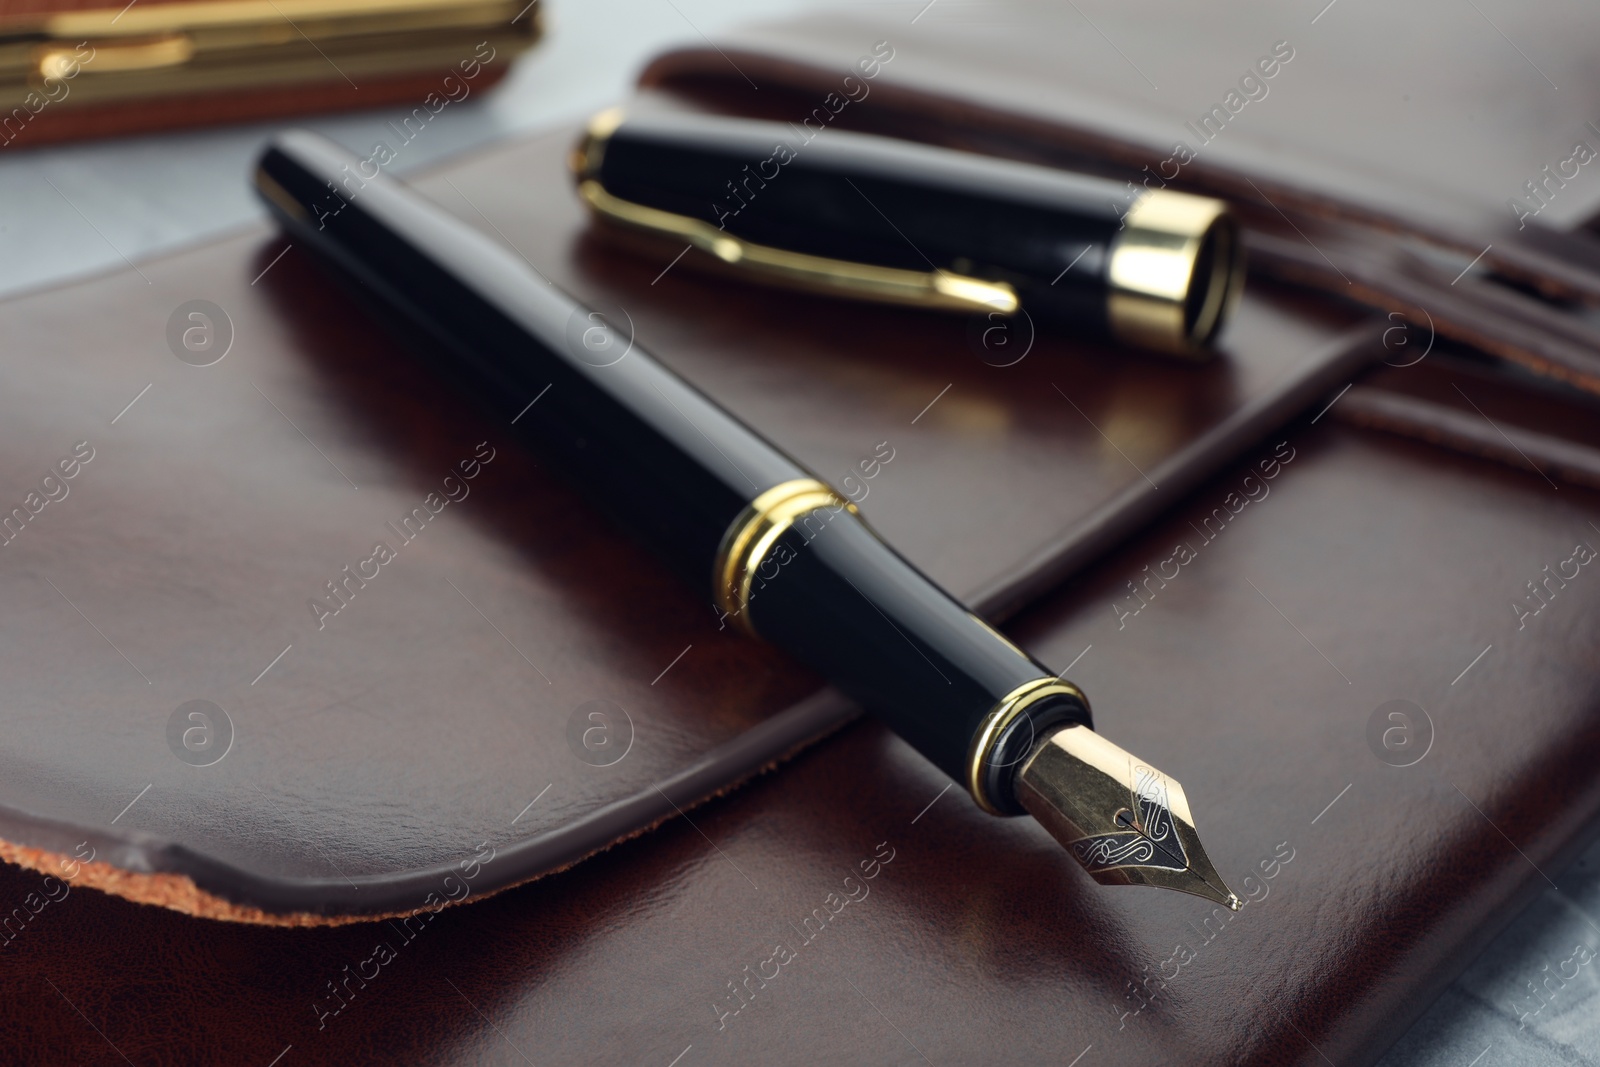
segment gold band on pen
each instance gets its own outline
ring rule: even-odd
[[[1108,268],[1109,285],[1107,312],[1113,334],[1121,340],[1176,355],[1199,355],[1230,313],[1243,285],[1243,257],[1237,227],[1222,200],[1154,189],[1141,196],[1124,215],[1124,227],[1112,240]]]
[[[1018,686],[995,704],[974,736],[968,760],[966,785],[977,804],[992,815],[1005,814],[989,795],[985,785],[985,770],[989,764],[996,744],[1015,720],[1040,701],[1053,696],[1065,696],[1073,698],[1087,708],[1087,699],[1077,686],[1054,677],[1041,677]],[[1025,754],[1017,760],[1019,766],[1025,758]]]
[[[756,572],[780,536],[798,520],[809,513],[826,508],[859,514],[854,504],[843,498],[827,485],[813,478],[802,478],[781,483],[757,496],[728,527],[719,546],[713,565],[713,598],[719,608],[748,634],[755,635],[748,610]]]

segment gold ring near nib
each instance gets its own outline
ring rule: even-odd
[[[1030,814],[1065,846],[1094,879],[1103,884],[1133,884],[1157,886],[1199,896],[1238,911],[1243,902],[1227,888],[1201,847],[1182,785],[1084,726],[1067,726],[1053,733],[1034,750],[1019,770],[1016,785],[1018,799]]]

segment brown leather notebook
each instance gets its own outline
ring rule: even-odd
[[[4,1002],[29,1047],[65,1057],[193,1060],[659,1062],[1368,1062],[1579,839],[1596,810],[1591,562],[1600,504],[1586,489],[1345,428],[1321,409],[1360,367],[1383,359],[1386,323],[1256,280],[1216,363],[1190,367],[1046,335],[1014,366],[983,363],[962,321],[731,287],[593,244],[561,174],[566,133],[465,160],[421,184],[582,298],[623,305],[649,348],[825,475],[885,441],[895,450],[862,508],[911,558],[1086,686],[1105,729],[1184,780],[1218,865],[1250,903],[1234,918],[1183,898],[1092,886],[1036,827],[981,815],[897,739],[864,722],[720,801],[693,806],[850,720],[852,711],[769,649],[716,631],[714,614],[540,466],[424,374],[311,263],[266,230],[0,307],[15,356],[6,364],[4,478],[13,486],[6,721],[0,813],[6,855],[40,870],[6,869]],[[1366,383],[1480,410],[1493,424],[1536,427],[1600,447],[1583,404],[1513,391],[1470,363],[1432,358]],[[625,711],[632,744],[607,767],[583,761],[570,730],[594,700]],[[397,547],[394,564],[325,616],[311,607],[381,540]],[[209,916],[302,925],[412,911],[407,918],[290,930],[199,920],[83,890],[92,887]],[[1398,710],[1424,755],[1404,768],[1370,732]],[[127,944],[146,973],[176,977],[134,988]],[[656,832],[550,874],[663,819]]]
[[[1008,628],[1028,647],[1082,679],[1107,730],[1183,772],[1219,864],[1250,903],[1234,918],[1183,897],[1093,886],[1037,828],[980,814],[904,744],[865,721],[721,800],[699,807],[667,777],[778,718],[816,684],[761,647],[718,635],[705,609],[515,448],[503,444],[396,562],[319,632],[304,601],[497,435],[414,368],[318,274],[261,233],[92,282],[10,302],[9,481],[56,494],[10,543],[5,837],[51,850],[44,872],[4,868],[2,1010],[27,1057],[225,1062],[671,1062],[884,1062],[1345,1063],[1370,1061],[1572,845],[1595,811],[1595,589],[1578,545],[1600,545],[1593,494],[1421,445],[1390,442],[1311,414],[1261,441],[1076,581],[1039,599]],[[950,533],[950,472],[969,462],[959,494],[1001,493],[1012,469],[1044,479],[1126,464],[1070,407],[1031,408],[1053,380],[1158,483],[1165,476],[1118,405],[1179,368],[1056,344],[994,375],[949,321],[756,296],[730,306],[725,288],[590,247],[565,197],[530,201],[523,191],[566,147],[558,136],[452,167],[427,187],[482,209],[538,266],[587,297],[622,301],[657,350],[816,462],[850,457],[812,421],[853,401],[885,407],[833,432],[884,427],[897,448],[872,517],[946,579],[995,573]],[[209,893],[164,898],[188,910],[297,883],[350,899],[422,869],[436,894],[468,902],[388,921],[293,929],[213,922],[104,895],[176,883],[138,876],[188,869]],[[688,814],[559,874],[492,896],[528,841],[619,801],[653,778]],[[1479,372],[1430,360],[1389,374],[1414,395],[1445,399],[1459,386],[1501,425],[1536,423],[1600,446],[1585,411],[1520,399]],[[168,303],[210,298],[230,310],[235,347],[209,368],[174,357],[151,288]],[[581,763],[565,742],[568,711],[598,694],[629,708],[637,731],[630,754],[606,769]],[[186,764],[168,744],[173,714],[192,700],[214,700],[233,720],[233,747],[209,767]],[[1430,715],[1432,746],[1414,767],[1386,766],[1368,743],[1373,711],[1406,700]],[[1195,555],[1162,585],[1143,582],[1183,544]],[[792,404],[785,392],[832,383],[830,403]],[[1260,320],[1327,330],[1287,304]],[[681,324],[692,307],[728,325],[726,335]],[[1112,388],[1136,367],[1142,390]]]
[[[30,608],[12,615],[18,686],[0,796],[1,854],[48,869],[86,839],[97,860],[82,876],[122,894],[219,917],[295,924],[416,911],[486,841],[496,852],[469,887],[479,895],[558,869],[725,789],[848,721],[855,709],[768,647],[718,627],[718,615],[492,424],[440,387],[298,249],[267,230],[6,305],[0,316],[29,359],[13,361],[5,430],[18,509],[5,544]],[[860,504],[880,530],[929,573],[998,619],[1013,614],[1384,351],[1377,324],[1285,294],[1256,293],[1239,310],[1226,357],[1201,367],[1040,334],[997,367],[966,321],[742,290],[624,254],[593,238],[564,169],[571,131],[458,163],[421,184],[445,206],[517,248],[547,277],[593,303],[621,305],[642,343],[816,470],[839,478],[868,454],[888,457]],[[579,743],[595,701],[614,719],[623,758],[592,766]],[[378,543],[397,557],[370,576]],[[81,451],[74,479],[50,473]]]
[[[173,1039],[143,1022],[155,1001],[127,996],[125,944],[179,979],[164,1007],[202,1059],[256,1054],[450,1063],[484,1038],[472,1006],[556,1063],[696,1049],[728,1062],[858,1056],[915,1059],[868,999],[935,1061],[1097,1054],[1112,1062],[1297,1062],[1314,1042],[1339,1063],[1371,1055],[1526,892],[1595,810],[1591,598],[1584,567],[1543,607],[1526,585],[1565,572],[1600,509],[1587,492],[1320,422],[1280,430],[1185,495],[1182,449],[1351,350],[1345,322],[1257,285],[1220,362],[1201,368],[1045,339],[1013,368],[978,361],[960,321],[727,288],[591,245],[575,204],[558,190],[565,134],[459,163],[424,184],[444,204],[499,231],[548,275],[589,299],[621,302],[656,351],[825,472],[883,439],[897,450],[864,507],[886,533],[958,591],[995,594],[1047,538],[1100,529],[1145,491],[1183,504],[1062,591],[1039,590],[1011,632],[1085,683],[1108,730],[1182,771],[1223,867],[1253,902],[1232,921],[1178,898],[1094,887],[1034,828],[981,815],[895,739],[866,724],[719,804],[691,805],[851,715],[769,649],[716,631],[713,614],[536,464],[419,371],[313,267],[265,231],[8,305],[8,479],[28,520],[2,549],[13,560],[3,818],[9,853],[43,872],[8,871],[6,1003],[44,1023],[27,1031],[91,1056],[95,1041],[45,978],[130,1055]],[[1431,361],[1390,373],[1435,399],[1461,385],[1494,419],[1581,434],[1585,420]],[[400,548],[398,563],[319,628],[307,603],[433,494],[450,501]],[[1371,712],[1391,699],[1411,700],[1433,716],[1434,751],[1414,768],[1385,767],[1365,740]],[[629,711],[634,746],[610,767],[585,764],[566,740],[573,711],[601,698]],[[405,920],[290,932],[202,921],[85,892],[88,885],[230,919],[318,922],[312,912],[423,910]],[[192,299],[224,309],[233,341],[218,363],[167,336]],[[435,912],[426,900],[478,900],[677,812],[690,814],[566,873],[480,903]],[[835,915],[837,878],[883,849],[871,898]],[[781,945],[799,954],[793,983],[736,988]],[[188,718],[197,700],[227,712],[232,747],[205,751],[220,723]],[[1181,543],[1197,555],[1165,584],[1143,585]],[[420,1026],[447,1004],[450,1024]]]

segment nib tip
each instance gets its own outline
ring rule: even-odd
[[[1036,748],[1018,773],[1018,795],[1024,807],[1066,847],[1093,878],[1104,884],[1144,884],[1196,895],[1237,913],[1245,903],[1225,886],[1201,846],[1182,785],[1083,726],[1067,726],[1054,733]]]

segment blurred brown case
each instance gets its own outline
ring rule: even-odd
[[[167,0],[103,5],[103,0],[15,0],[0,7],[0,148],[23,148],[55,141],[410,102],[430,115],[503,78],[515,56],[536,42],[542,30],[538,0]]]

